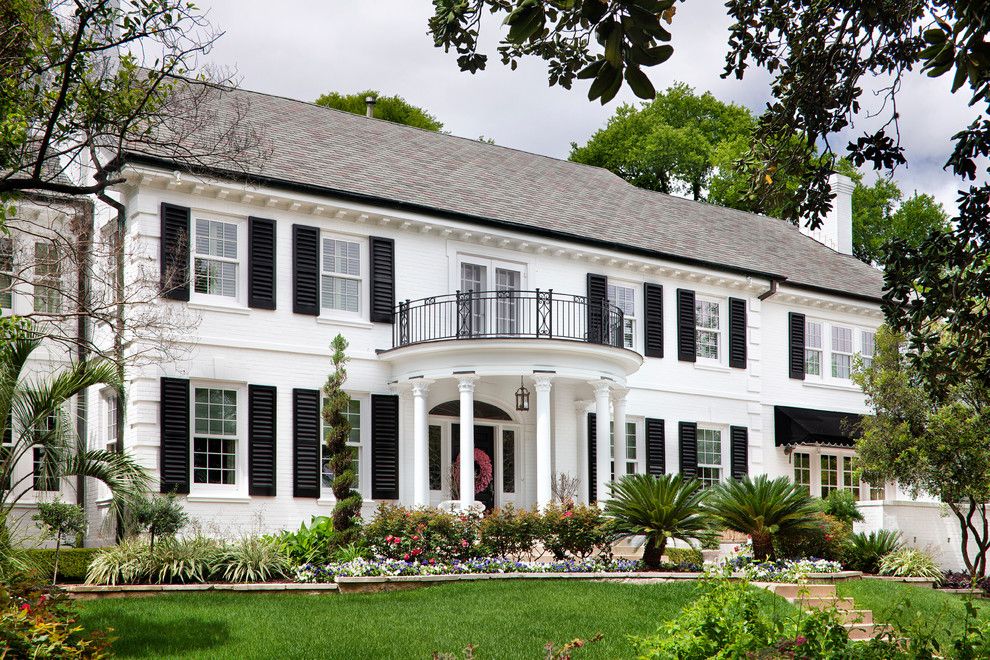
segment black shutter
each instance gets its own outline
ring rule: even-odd
[[[388,238],[370,237],[370,318],[371,322],[393,323],[393,315],[395,304],[394,258],[394,240]]]
[[[318,498],[320,495],[321,471],[320,390],[300,389],[293,389],[293,497]]]
[[[732,426],[730,429],[730,461],[731,475],[733,479],[740,479],[748,474],[748,427]]]
[[[696,311],[695,294],[693,290],[677,289],[678,361],[696,362]]]
[[[161,493],[189,494],[190,419],[190,385],[187,379],[170,378],[162,377],[160,381],[160,487]]]
[[[588,483],[589,502],[597,502],[597,456],[596,413],[588,413],[587,418],[588,450]]]
[[[655,476],[660,476],[664,474],[666,470],[665,465],[665,428],[663,419],[645,418],[645,425],[646,453],[646,473]]]
[[[662,358],[664,354],[663,337],[663,286],[645,282],[644,287],[644,356]]]
[[[274,220],[254,217],[249,217],[248,236],[248,305],[252,308],[274,310],[276,306],[276,224]]]
[[[679,450],[680,472],[684,478],[696,478],[698,474],[697,449],[697,424],[689,422],[679,422]]]
[[[397,500],[399,495],[399,401],[396,395],[371,395],[371,461],[372,499]]]
[[[789,325],[789,377],[793,379],[798,379],[803,380],[805,377],[805,315],[791,312],[788,319]]]
[[[319,230],[314,227],[299,225],[292,226],[293,243],[293,313],[312,315],[319,315],[320,308],[319,291]]]
[[[586,304],[587,326],[587,333],[588,341],[594,343],[605,343],[608,338],[606,325],[608,317],[606,313],[607,305],[607,276],[587,273],[587,300]]]
[[[733,368],[746,368],[747,356],[747,333],[746,329],[747,319],[746,300],[729,297],[729,366]]]
[[[248,385],[248,451],[249,495],[270,496],[276,495],[276,485],[277,391],[274,386]]]
[[[162,203],[160,209],[160,260],[162,296],[169,299],[184,301],[188,301],[190,296],[189,279],[190,213],[189,208],[166,203]]]

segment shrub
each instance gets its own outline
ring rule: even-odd
[[[658,477],[644,474],[626,475],[612,485],[612,497],[606,502],[605,513],[612,521],[616,533],[622,536],[643,535],[646,539],[643,558],[645,564],[651,568],[659,567],[668,539],[676,539],[690,543],[706,532],[710,526],[707,513],[703,508],[705,493],[699,480],[685,480],[679,475],[666,474]]]
[[[149,552],[147,545],[138,539],[127,539],[117,545],[100,550],[90,563],[87,573],[86,582],[90,584],[106,584],[113,585],[137,582],[144,578],[144,570],[148,560],[146,556]]]
[[[328,560],[336,543],[332,519],[325,516],[312,516],[309,525],[302,523],[296,532],[283,531],[276,539],[282,550],[294,564],[302,564]]]
[[[60,550],[63,543],[73,543],[86,532],[87,524],[86,515],[82,507],[57,500],[49,503],[37,503],[38,513],[31,517],[47,538],[55,538],[56,544],[51,571],[52,583],[57,582],[59,567]]]
[[[550,505],[544,510],[543,521],[544,534],[543,543],[545,548],[550,551],[558,561],[571,557],[582,561],[596,553],[606,558],[611,556],[611,545],[616,537],[611,524],[599,507],[583,505],[572,506]]]
[[[690,548],[666,548],[665,553],[670,563],[677,564],[688,564],[701,565],[704,563],[703,554],[700,549]]]
[[[878,572],[881,558],[899,549],[902,545],[899,532],[890,530],[878,530],[868,533],[856,533],[851,535],[846,548],[844,561],[849,569],[874,574]]]
[[[453,514],[433,509],[409,509],[399,506],[383,503],[379,507],[374,519],[363,528],[364,537],[370,549],[379,556],[394,559],[443,562],[477,556],[479,550],[478,539],[480,518],[475,514]]]
[[[844,489],[832,490],[825,498],[818,501],[818,505],[821,512],[831,516],[851,527],[853,522],[862,522],[864,519],[856,504],[856,500],[852,492]]]
[[[775,546],[779,556],[789,559],[818,558],[842,562],[846,551],[850,530],[848,526],[832,516],[819,512],[815,512],[810,515],[806,525],[778,536]]]
[[[212,570],[214,575],[230,582],[262,582],[287,576],[290,570],[289,559],[281,550],[277,542],[269,538],[246,537],[225,546]]]
[[[979,578],[974,582],[972,575],[968,572],[962,571],[944,571],[940,580],[936,585],[938,588],[951,589],[968,589],[973,588],[982,590],[985,593],[990,594],[990,577]]]
[[[483,518],[480,524],[480,535],[483,546],[493,557],[520,559],[533,554],[535,547],[543,534],[544,522],[543,517],[539,512],[516,508],[509,504],[501,508],[496,509]]]
[[[352,543],[338,548],[334,551],[333,556],[334,561],[342,563],[350,562],[359,559],[370,559],[372,552],[362,543]]]
[[[81,582],[85,581],[89,565],[95,556],[100,552],[100,548],[67,548],[60,551],[58,576],[62,582]],[[51,549],[28,549],[23,551],[31,567],[47,578],[54,578],[55,551]]]
[[[935,580],[941,580],[942,572],[933,556],[929,553],[919,549],[909,548],[900,548],[882,557],[880,561],[880,574],[901,577],[910,577],[929,578]]]
[[[814,503],[807,492],[784,477],[771,480],[764,474],[752,479],[747,476],[739,480],[730,480],[722,483],[714,489],[707,501],[709,509],[718,522],[726,528],[751,536],[754,557],[760,561],[774,556],[774,541],[780,536],[797,533],[812,527],[811,516],[815,511]]]
[[[95,584],[162,583],[190,583],[205,582],[215,574],[225,547],[215,540],[200,536],[183,539],[177,539],[157,544],[153,551],[149,544],[136,539],[126,540],[117,546],[104,549],[91,561],[87,577],[87,583]]]
[[[189,519],[175,495],[170,493],[166,495],[156,495],[148,497],[140,497],[133,502],[130,509],[130,516],[133,522],[141,531],[150,534],[150,548],[154,550],[156,537],[172,537],[188,524]]]
[[[0,585],[0,658],[77,658],[96,659],[109,657],[109,642],[102,633],[89,633],[76,623],[75,615],[61,591],[43,591],[21,581],[10,588]]]

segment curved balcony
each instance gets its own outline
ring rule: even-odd
[[[606,300],[591,302],[586,297],[537,289],[533,291],[511,290],[489,291],[464,291],[399,303],[394,312],[392,349],[423,343],[472,339],[540,339],[572,341],[623,348],[623,311]]]

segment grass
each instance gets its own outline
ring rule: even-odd
[[[857,608],[874,610],[874,621],[899,624],[909,630],[920,629],[945,641],[950,630],[960,630],[966,616],[965,597],[925,587],[889,581],[865,579],[838,583],[837,590],[840,596],[853,598]],[[990,620],[990,602],[973,598],[972,603],[977,607],[979,618],[984,621]]]
[[[114,654],[122,658],[161,657],[259,658],[263,657],[430,658],[434,650],[460,654],[469,643],[476,646],[478,658],[542,658],[547,641],[559,645],[578,637],[587,639],[602,632],[603,640],[580,653],[582,658],[630,657],[634,650],[627,636],[653,634],[661,622],[674,617],[693,596],[695,583],[668,583],[644,585],[580,581],[484,582],[454,583],[401,592],[341,595],[201,593],[171,594],[139,599],[111,599],[80,602],[81,622],[91,628],[114,628]],[[766,594],[768,604],[775,597]]]

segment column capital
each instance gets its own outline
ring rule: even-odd
[[[533,376],[534,388],[539,392],[549,392],[552,386],[553,376],[549,374],[534,374]]]
[[[611,395],[613,402],[624,402],[630,390],[626,387],[618,386],[613,386],[611,389]]]
[[[462,393],[474,392],[478,377],[472,374],[470,375],[460,375],[456,376],[458,383],[458,390]]]
[[[416,379],[409,382],[409,389],[414,397],[425,396],[428,394],[430,386],[435,382],[430,379]]]
[[[575,400],[574,403],[575,410],[579,413],[584,413],[592,405],[593,401],[585,400]]]
[[[604,396],[604,397],[608,397],[610,391],[614,384],[612,381],[602,379],[598,380],[588,381],[594,390],[596,398]]]

